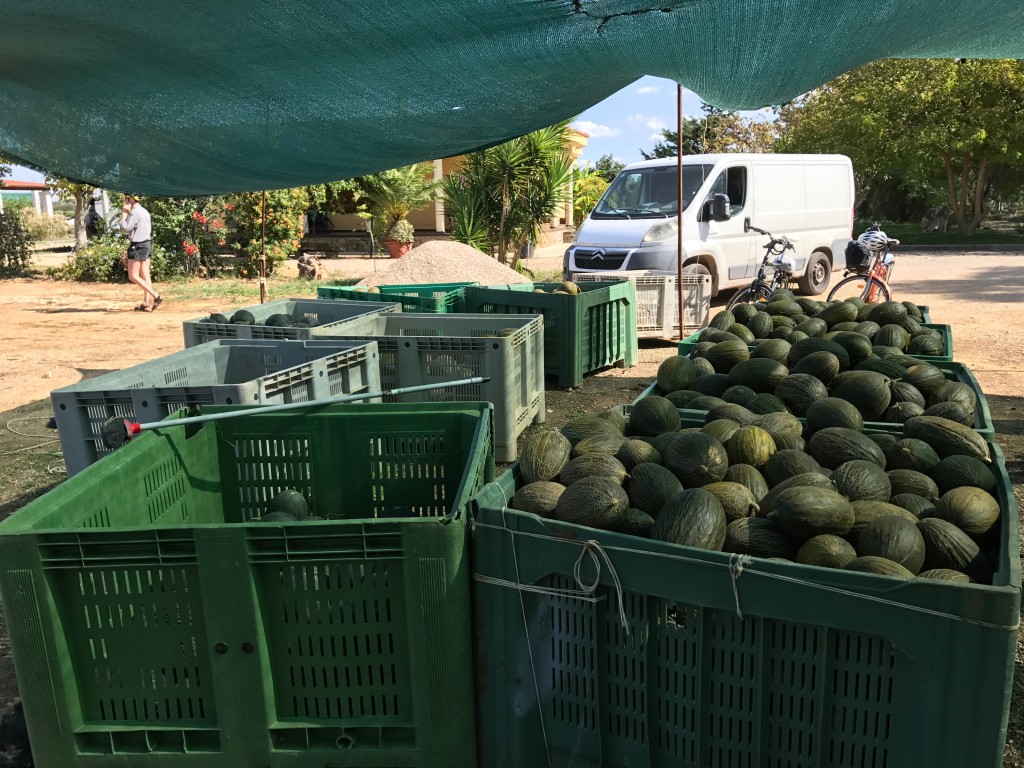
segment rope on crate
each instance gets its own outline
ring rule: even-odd
[[[734,593],[737,597],[737,611],[739,611],[738,592],[738,579],[743,572],[749,571],[758,577],[797,585],[836,595],[886,606],[893,606],[903,610],[946,620],[950,620],[990,629],[1016,631],[1020,626],[1020,617],[1013,624],[1002,624],[967,618],[940,611],[898,602],[882,597],[855,592],[850,590],[784,575],[771,573],[753,568],[753,559],[722,564],[680,555],[615,546],[602,546],[602,553],[619,552],[670,561],[695,564],[705,568],[726,569],[730,572]],[[484,529],[504,530],[510,535],[551,541],[563,545],[575,543],[560,537],[514,530],[477,521],[476,527]],[[525,585],[514,584],[510,587],[522,590]],[[899,585],[892,590],[900,590]],[[474,573],[474,579],[480,578]]]

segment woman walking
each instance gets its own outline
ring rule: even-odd
[[[150,262],[152,254],[152,232],[151,217],[148,211],[139,203],[138,198],[132,195],[125,195],[122,211],[121,231],[130,239],[126,259],[126,265],[130,281],[142,288],[144,292],[143,303],[136,307],[135,311],[150,312],[158,308],[164,299],[153,290],[150,273]]]

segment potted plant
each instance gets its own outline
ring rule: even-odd
[[[411,212],[428,204],[434,200],[437,183],[432,179],[433,163],[420,163],[361,177],[358,181],[358,200],[368,214],[372,216],[375,223],[374,234],[381,232],[386,237],[401,242],[391,234],[396,225],[403,222]],[[406,242],[412,243],[412,228],[406,220],[401,230],[405,231]]]
[[[409,251],[413,245],[415,231],[413,226],[407,219],[401,218],[390,229],[385,237],[384,242],[387,248],[391,258],[399,258]]]

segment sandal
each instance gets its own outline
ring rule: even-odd
[[[154,311],[162,304],[163,300],[162,295],[158,295],[155,300],[150,311]]]
[[[152,311],[145,304],[141,304],[141,305],[134,307],[134,311],[141,312],[145,312]]]

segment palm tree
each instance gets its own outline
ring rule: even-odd
[[[358,200],[377,221],[376,229],[382,232],[388,232],[398,221],[405,220],[411,212],[433,201],[438,183],[432,179],[433,167],[432,162],[423,162],[362,177],[358,181]]]
[[[565,148],[569,134],[568,122],[564,122],[534,132],[505,143],[467,155],[461,174],[448,176],[442,184],[442,191],[453,222],[453,238],[478,247],[482,244],[495,251],[500,261],[507,264],[512,251],[511,266],[516,267],[520,248],[527,243],[535,243],[541,225],[552,217],[567,198],[567,186],[572,177],[572,159]]]

